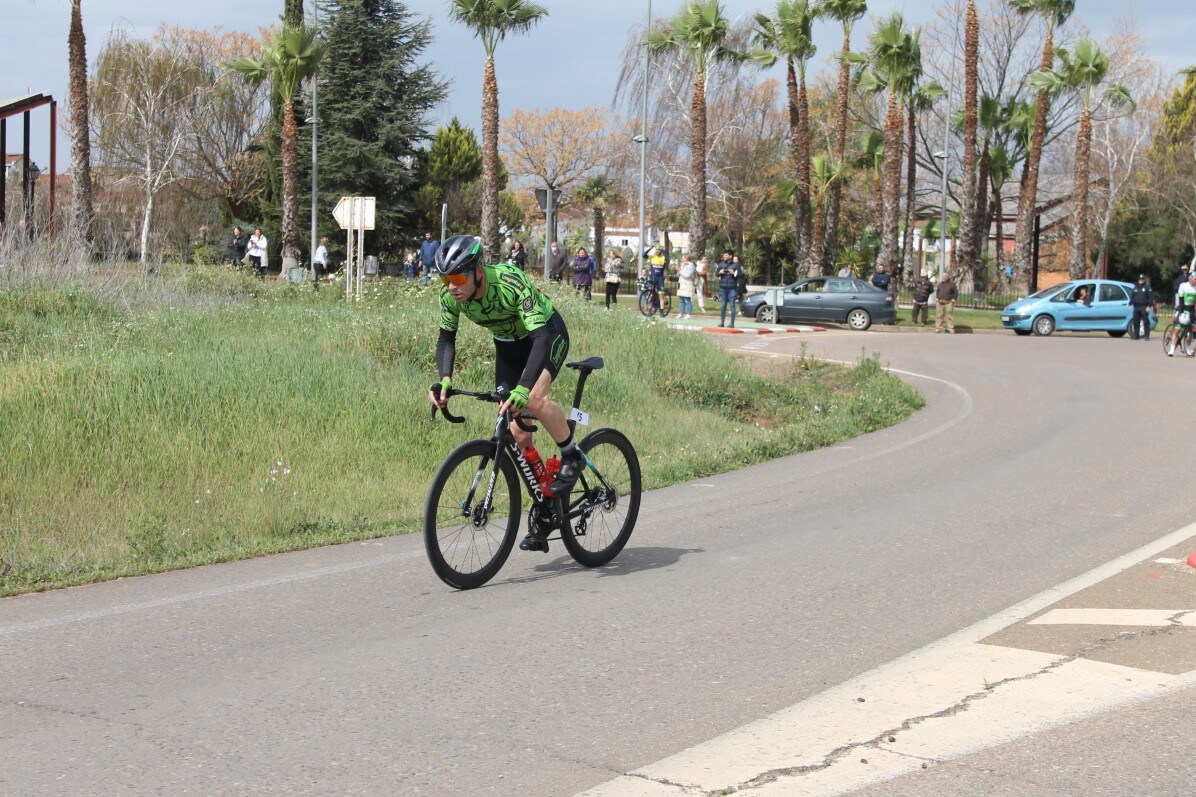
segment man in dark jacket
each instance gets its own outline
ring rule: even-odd
[[[421,244],[419,252],[419,263],[421,270],[420,284],[424,285],[428,284],[432,272],[435,267],[435,256],[440,246],[440,242],[434,238],[432,232],[426,231],[424,240]]]
[[[933,285],[926,274],[922,274],[915,283],[913,287],[913,308],[912,323],[917,325],[921,315],[921,326],[928,325],[929,312],[928,307],[929,298],[933,290]]]
[[[725,327],[727,310],[729,304],[731,313],[730,327],[734,329],[737,310],[738,290],[739,280],[743,273],[742,265],[733,261],[731,251],[726,251],[716,273],[719,280],[719,287],[722,306],[719,327]]]
[[[954,307],[957,297],[957,287],[951,277],[950,271],[943,275],[936,292],[936,333],[942,333],[945,326],[949,334],[955,334],[955,328],[953,314]]]
[[[1140,274],[1131,295],[1130,303],[1133,309],[1133,314],[1130,329],[1131,338],[1135,340],[1141,338],[1149,340],[1150,334],[1149,312],[1155,301],[1152,289],[1144,274]]]
[[[871,283],[876,287],[882,290],[889,290],[891,280],[891,276],[885,270],[883,266],[877,264],[876,270],[871,279]]]
[[[561,283],[564,270],[566,266],[566,256],[563,250],[561,250],[556,241],[552,241],[549,253],[549,280]]]

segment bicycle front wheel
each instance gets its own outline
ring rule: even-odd
[[[667,290],[663,289],[659,291],[660,311],[660,315],[662,318],[667,316],[671,309],[671,296]]]
[[[588,435],[578,444],[589,461],[572,493],[563,499],[565,518],[561,525],[562,539],[567,550],[578,563],[588,567],[596,567],[608,563],[624,548],[633,530],[638,514],[642,489],[640,468],[637,455],[630,441],[621,433],[613,429],[600,429]]]
[[[1174,323],[1169,323],[1162,333],[1162,341],[1164,350],[1168,355],[1172,354],[1173,350],[1172,338],[1176,327]]]
[[[1196,338],[1191,328],[1187,328],[1181,335],[1179,343],[1181,351],[1188,357],[1196,356]]]
[[[426,551],[434,571],[448,585],[461,590],[482,586],[499,571],[512,550],[520,521],[521,507],[521,491],[514,465],[508,456],[502,455],[495,463],[495,443],[479,439],[462,444],[448,456],[434,477],[426,502],[424,533]]]
[[[650,291],[642,291],[639,295],[639,309],[642,315],[646,317],[650,317],[656,312],[652,302],[652,297]]]

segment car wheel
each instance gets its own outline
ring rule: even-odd
[[[1127,330],[1123,329],[1119,330],[1108,330],[1107,333],[1110,336],[1114,338],[1120,338],[1125,336]]]
[[[1030,330],[1014,329],[1015,334],[1019,336],[1028,336],[1032,333]]]
[[[761,323],[766,324],[774,324],[776,321],[776,307],[766,304],[759,307],[756,312],[756,320]]]
[[[1049,336],[1055,331],[1056,325],[1052,317],[1048,315],[1040,315],[1033,321],[1033,333],[1039,336]]]
[[[871,324],[871,318],[869,313],[865,309],[858,308],[849,312],[847,316],[847,323],[853,329],[859,331],[867,330]]]

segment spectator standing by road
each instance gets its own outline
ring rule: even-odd
[[[321,237],[315,252],[312,258],[313,273],[314,281],[318,285],[318,281],[328,273],[327,265],[329,256],[327,246],[330,240],[326,237]]]
[[[514,264],[522,271],[526,271],[527,254],[521,241],[516,240],[513,243],[508,256],[508,262]]]
[[[929,298],[933,290],[933,285],[926,274],[922,274],[915,283],[913,287],[913,302],[912,323],[917,325],[921,316],[921,326],[927,326],[929,313],[928,306]]]
[[[743,271],[741,264],[733,261],[730,250],[723,252],[723,261],[718,268],[719,287],[722,304],[719,327],[725,327],[728,305],[730,305],[731,318],[730,327],[734,329],[737,310],[738,284]]]
[[[1173,290],[1177,295],[1181,286],[1187,283],[1189,275],[1189,266],[1183,263],[1173,274]]]
[[[419,252],[419,263],[421,272],[420,283],[422,286],[428,284],[431,274],[435,267],[435,257],[440,245],[439,241],[434,238],[432,232],[426,231],[424,240],[421,244]]]
[[[854,276],[854,265],[848,262],[843,264],[836,276],[849,278]]]
[[[572,265],[572,282],[578,293],[584,295],[585,301],[590,301],[593,276],[596,269],[595,262],[584,247],[580,247]]]
[[[692,316],[692,301],[695,289],[694,281],[696,274],[696,267],[688,255],[683,255],[677,271],[678,281],[677,293],[679,300],[679,319],[684,319]]]
[[[563,274],[566,264],[566,254],[561,250],[556,241],[552,241],[550,246],[549,257],[549,280],[557,282],[561,282],[563,278]]]
[[[935,333],[941,333],[945,327],[950,334],[955,334],[955,327],[953,313],[957,295],[957,287],[951,276],[950,272],[946,272],[939,284],[936,293],[936,320]]]
[[[620,285],[623,260],[617,250],[613,249],[608,255],[604,267],[605,303],[606,310],[610,310],[611,305],[617,303],[617,293]]]
[[[732,263],[740,268],[737,277],[737,298],[741,299],[747,292],[747,275],[742,263],[741,258],[737,255],[732,255]]]
[[[1141,338],[1149,340],[1150,335],[1149,312],[1155,301],[1152,289],[1145,274],[1140,274],[1131,295],[1130,303],[1133,309],[1133,313],[1130,330],[1131,338],[1135,340]]]
[[[248,238],[241,227],[236,226],[233,230],[228,246],[230,261],[232,265],[239,266],[245,263],[247,255],[248,245]]]
[[[260,228],[255,228],[254,233],[250,236],[248,244],[248,256],[251,264],[254,268],[259,279],[264,281],[267,261],[268,239]]]
[[[872,276],[871,281],[872,285],[882,290],[889,290],[891,281],[891,276],[885,271],[884,267],[878,264],[876,267],[875,272]]]
[[[704,314],[706,311],[704,302],[704,298],[706,287],[706,280],[709,270],[708,258],[704,254],[698,261],[695,267],[695,294],[699,307],[700,312]]]

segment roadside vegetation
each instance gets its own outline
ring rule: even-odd
[[[463,399],[453,407],[470,418],[465,427],[430,421],[426,392],[434,377],[436,292],[404,282],[370,285],[362,302],[347,303],[336,282],[321,289],[259,281],[224,267],[166,267],[151,275],[103,265],[101,276],[80,262],[51,279],[16,280],[12,268],[0,282],[0,444],[5,476],[0,482],[0,596],[418,530],[427,483],[447,451],[466,439],[490,434],[490,409]],[[921,397],[869,359],[847,369],[801,359],[779,373],[760,376],[697,333],[676,331],[629,313],[604,313],[599,303],[582,304],[567,289],[554,297],[571,324],[571,360],[601,354],[608,365],[588,382],[585,403],[593,427],[612,425],[626,432],[639,449],[647,487],[658,487],[817,447],[893,424],[921,406]],[[459,335],[457,385],[482,388],[492,382],[493,346],[480,328],[467,323]],[[574,372],[566,370],[556,397],[568,403],[575,383]]]

